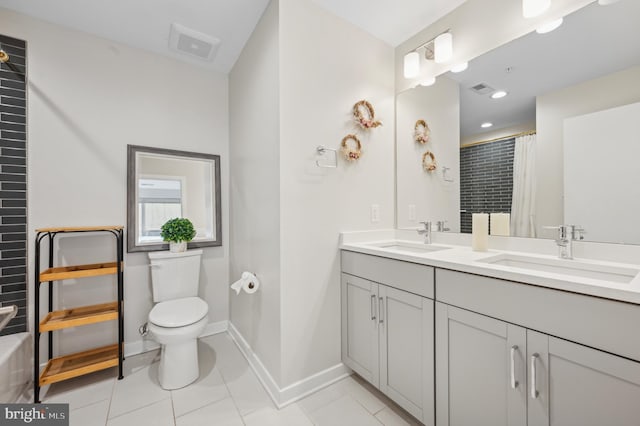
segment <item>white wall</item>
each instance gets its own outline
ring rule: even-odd
[[[460,143],[462,147],[468,144],[473,144],[477,142],[492,140],[497,140],[509,137],[516,134],[535,131],[536,127],[535,120],[530,122],[524,123],[495,130],[462,137]]]
[[[435,221],[448,220],[446,225],[453,232],[460,232],[460,182],[459,178],[460,138],[460,117],[459,84],[447,78],[439,78],[434,86],[426,87],[421,86],[398,94],[396,102],[396,147],[397,163],[403,166],[397,168],[397,228],[416,228],[419,221]],[[430,141],[423,145],[414,141],[415,122],[420,119],[425,119],[431,130]],[[431,173],[423,171],[422,156],[426,150],[433,152],[436,157],[438,169]],[[444,182],[443,167],[448,167],[447,179],[454,179],[454,182]],[[411,219],[409,205],[415,206],[416,213],[415,218]]]
[[[640,156],[640,137],[637,126],[637,121],[640,116],[640,102],[619,107],[566,119],[564,123],[564,213],[565,223],[578,224],[588,231],[589,240],[622,243],[640,244],[640,227],[636,224],[640,208],[640,170],[638,160]]]
[[[309,0],[280,0],[280,103],[281,107],[280,162],[281,213],[280,217],[282,277],[282,385],[288,385],[340,363],[340,267],[338,241],[339,231],[392,228],[394,224],[394,106],[393,48],[326,11]],[[363,155],[356,163],[348,163],[340,158],[337,169],[321,169],[315,166],[315,149],[319,144],[338,149],[342,137],[355,130],[351,117],[351,107],[360,99],[367,99],[372,103],[383,126],[368,132],[359,131],[363,144]],[[370,210],[372,204],[380,205],[380,222],[370,223]]]
[[[525,19],[522,15],[521,1],[511,0],[468,0],[447,15],[398,46],[395,50],[395,76],[397,93],[416,85],[426,75],[422,74],[414,79],[405,79],[403,75],[403,58],[405,54],[449,29],[453,35],[454,54],[450,61],[440,65],[429,60],[430,72],[438,75],[449,70],[451,66],[461,62],[468,61],[505,43],[532,31],[541,24],[566,15],[592,2],[594,0],[554,0],[547,12],[536,18]],[[424,72],[428,66],[422,66]]]
[[[261,290],[251,295],[230,293],[231,321],[247,341],[277,382],[280,378],[281,365],[280,240],[280,166],[279,58],[278,1],[271,1],[230,74],[230,148],[231,168],[231,249],[230,260],[231,280],[237,280],[244,270],[253,271],[261,281]]]
[[[537,165],[536,188],[537,196],[536,217],[537,235],[542,238],[553,237],[553,231],[542,230],[543,226],[564,224],[563,199],[563,124],[567,118],[594,112],[640,101],[640,65],[629,69],[553,92],[538,97],[536,103],[536,125],[537,133],[536,156]],[[590,236],[586,234],[585,239],[590,240]]]
[[[29,248],[33,247],[34,230],[41,227],[126,224],[126,144],[131,144],[221,154],[222,184],[223,247],[205,249],[201,278],[200,294],[210,305],[210,322],[228,319],[228,190],[228,130],[227,77],[157,55],[0,9],[0,32],[27,41],[29,70],[28,103],[28,199]],[[125,259],[125,339],[129,349],[141,348],[138,326],[145,322],[152,304],[147,254],[126,254]],[[67,307],[103,302],[115,297],[113,279],[93,278],[56,286],[61,306]],[[60,243],[65,252],[59,261],[63,263],[89,263],[111,259],[113,246],[103,238],[61,238]],[[64,353],[109,342],[109,338],[115,339],[115,323],[103,323],[61,332],[60,351]],[[30,252],[29,279],[33,272],[33,252]]]

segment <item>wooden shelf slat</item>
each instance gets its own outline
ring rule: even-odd
[[[44,228],[36,229],[36,232],[40,233],[53,232],[51,233],[68,232],[79,232],[102,231],[121,230],[125,228],[122,226],[92,226],[88,227],[60,227]]]
[[[50,312],[40,323],[40,331],[44,332],[97,323],[112,320],[118,319],[118,302],[111,302],[109,303],[79,307],[63,310]]]
[[[82,265],[49,268],[40,274],[40,282],[54,281],[77,278],[117,274],[117,262],[109,262],[107,263],[102,263]],[[123,270],[124,266],[123,264],[121,270]]]
[[[53,359],[48,362],[40,376],[39,381],[40,386],[47,385],[75,377],[110,368],[118,365],[118,344],[107,346],[82,352],[56,358]]]

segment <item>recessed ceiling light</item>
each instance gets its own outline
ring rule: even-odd
[[[486,123],[482,123],[481,126],[483,128],[488,128],[493,126],[493,123],[489,122],[484,122]]]
[[[432,86],[436,82],[436,78],[435,77],[431,77],[421,81],[419,84],[426,87],[428,86]]]
[[[451,72],[456,73],[462,72],[466,70],[468,67],[468,62],[464,62],[459,64],[454,65],[451,69]]]
[[[506,91],[495,91],[491,96],[492,99],[499,99],[504,97],[508,94],[507,93]]]
[[[539,34],[543,34],[548,33],[556,29],[561,26],[563,22],[563,18],[559,18],[559,19],[545,23],[540,26],[535,30]]]

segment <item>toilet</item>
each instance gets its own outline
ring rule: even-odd
[[[208,304],[198,297],[199,276],[202,250],[190,250],[182,253],[173,253],[166,251],[149,253],[154,306],[148,315],[148,331],[161,346],[161,356],[158,379],[162,388],[168,390],[182,388],[197,380],[199,376],[197,338],[203,331],[208,322]]]

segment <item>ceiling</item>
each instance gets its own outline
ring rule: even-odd
[[[88,33],[221,72],[226,74],[230,71],[270,0],[54,0],[0,0],[0,6],[63,26]],[[337,0],[312,0],[316,3],[393,46],[397,45],[467,0]],[[193,59],[187,55],[169,50],[168,45],[170,24],[175,22],[217,38],[222,42],[215,58],[211,62]]]
[[[580,83],[640,64],[640,38],[637,33],[640,26],[640,1],[626,0],[606,7],[593,3],[566,17],[562,26],[553,32],[545,34],[531,33],[495,49],[471,61],[467,70],[459,74],[449,73],[445,76],[460,82],[461,122],[461,138],[478,135],[500,129],[536,121],[536,96]],[[490,94],[479,95],[468,89],[482,82],[497,90],[506,90],[509,94],[505,98],[495,100],[490,98]],[[480,124],[488,121],[495,125],[487,130],[480,129]]]

